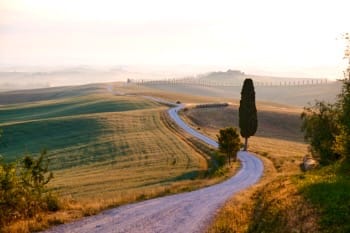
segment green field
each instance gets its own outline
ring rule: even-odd
[[[83,90],[77,87],[73,89],[69,88],[63,89],[64,93],[57,93],[57,89],[53,90],[46,90],[46,94],[42,94],[43,90],[24,91],[26,95],[31,95],[40,101],[24,102],[20,100],[15,103],[0,106],[0,127],[3,131],[0,143],[0,151],[6,162],[20,159],[24,154],[37,154],[43,149],[47,149],[50,162],[50,168],[54,170],[55,177],[49,186],[64,196],[82,201],[99,202],[101,207],[107,203],[117,203],[136,200],[140,195],[156,195],[178,182],[191,182],[200,172],[207,169],[207,161],[191,145],[187,143],[168,126],[165,112],[167,107],[141,97],[133,96],[117,96],[107,92],[107,86],[96,85],[90,87],[88,92],[80,91],[79,95],[72,90]],[[17,99],[24,94],[11,92],[10,96]],[[56,100],[47,93],[56,92]]]
[[[0,107],[0,126],[3,131],[3,137],[0,143],[0,149],[5,156],[6,161],[11,161],[24,153],[37,153],[42,149],[48,149],[51,155],[55,155],[54,158],[61,158],[60,154],[69,153],[73,153],[69,159],[65,158],[66,161],[63,166],[59,165],[55,162],[53,166],[56,168],[76,165],[80,163],[78,160],[85,161],[91,161],[104,159],[103,155],[109,150],[116,150],[111,143],[106,142],[105,145],[98,143],[99,139],[109,134],[115,134],[115,132],[108,127],[109,120],[118,121],[118,117],[106,115],[106,113],[131,111],[135,110],[156,109],[160,107],[158,104],[135,97],[131,97],[113,96],[109,94],[95,94],[72,98],[65,98],[57,100],[42,101],[33,103],[7,105]],[[83,153],[86,159],[80,158]]]
[[[194,104],[189,104],[186,111],[182,112],[182,117],[195,128],[215,139],[220,128],[238,125],[238,90],[230,94],[231,89],[221,90],[208,87],[190,87],[180,90],[169,85],[166,92],[160,87],[128,85],[116,83],[113,88],[118,93],[123,93],[127,95],[114,95],[108,92],[112,86],[99,84],[71,87],[65,87],[0,93],[0,127],[3,132],[0,141],[0,153],[6,161],[13,161],[28,153],[36,155],[43,149],[47,149],[51,168],[54,172],[54,178],[48,187],[69,203],[62,211],[50,217],[52,221],[63,222],[86,215],[92,214],[109,207],[172,193],[189,190],[208,185],[223,179],[199,179],[208,169],[208,159],[196,142],[178,129],[168,118],[166,112],[168,107],[149,100],[141,96],[154,96],[173,102],[180,101],[184,103],[213,103],[230,102],[230,106],[225,108],[193,108]],[[277,177],[283,177],[300,172],[299,165],[302,158],[307,152],[307,147],[300,132],[300,107],[292,107],[287,105],[258,101],[259,128],[256,136],[250,139],[250,150],[262,155],[263,160],[269,162],[263,180],[272,180]],[[304,94],[289,90],[287,97],[292,101],[295,96],[298,101]],[[242,203],[246,203],[250,196],[240,198]],[[229,223],[236,216],[228,218]],[[281,87],[278,92],[284,92]],[[318,89],[317,94],[323,93]],[[211,149],[204,146],[207,151]]]
[[[55,100],[63,98],[74,97],[92,94],[95,93],[106,93],[106,84],[87,84],[89,85],[73,86],[68,86],[47,88],[28,90],[21,90],[4,92],[0,92],[0,105],[14,104],[23,103],[27,103],[46,100]]]
[[[302,110],[301,108],[273,105],[257,104],[258,114],[258,129],[255,136],[251,137],[248,142],[250,151],[263,155],[271,160],[274,164],[276,169],[280,172],[292,172],[299,171],[299,165],[302,158],[307,152],[307,146],[303,140],[303,136],[300,130],[301,125],[300,114]],[[188,107],[187,111],[182,112],[182,115],[187,122],[195,128],[200,129],[201,132],[215,139],[219,129],[227,127],[234,127],[238,128],[238,105],[234,104],[227,107],[222,107],[198,108]]]

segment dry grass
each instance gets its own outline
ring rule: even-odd
[[[258,105],[258,120],[259,124],[257,134],[249,139],[249,150],[262,155],[273,161],[277,171],[285,173],[294,173],[299,171],[299,165],[304,155],[307,154],[307,146],[303,141],[303,137],[300,131],[300,122],[299,112],[301,109],[262,105]],[[238,105],[231,105],[230,107],[222,108],[188,108],[188,110],[182,113],[184,120],[197,129],[215,139],[220,128],[232,126],[238,127]]]
[[[77,124],[77,120],[82,121],[87,118],[94,137],[79,143],[82,138],[74,137],[74,144],[66,148],[62,147],[55,149],[51,159],[59,164],[60,169],[55,171],[55,178],[50,187],[63,197],[62,210],[56,213],[47,215],[39,215],[35,219],[16,223],[5,231],[25,232],[43,229],[51,225],[67,222],[80,217],[94,214],[104,209],[127,203],[143,200],[154,197],[191,190],[212,184],[221,180],[226,177],[217,177],[213,179],[200,179],[202,172],[207,170],[211,158],[202,154],[210,154],[212,150],[179,130],[166,119],[164,112],[166,108],[155,104],[145,108],[137,109],[120,112],[116,110],[108,112],[83,113],[79,109],[79,114],[34,120],[41,122],[61,121],[66,123],[59,125],[61,129],[65,129],[64,125],[70,123],[66,128],[70,133]],[[266,167],[263,182],[251,189],[243,192],[230,200],[218,216],[210,232],[230,232],[233,228],[243,232],[251,227],[251,214],[260,208],[257,201],[257,195],[269,192],[269,188],[263,191],[263,187],[277,176],[298,172],[298,166],[300,159],[306,152],[306,146],[302,141],[301,135],[296,133],[298,122],[299,109],[261,103],[258,109],[265,114],[259,115],[260,128],[257,137],[250,138],[250,149],[261,154]],[[191,110],[185,113],[185,119],[196,128],[208,135],[215,138],[219,128],[227,126],[235,126],[235,119],[232,114],[237,113],[237,102],[231,101],[232,107],[223,110],[213,109]],[[201,96],[185,95],[174,92],[156,91],[151,88],[126,85],[118,83],[114,85],[118,91],[132,95],[150,95],[172,101],[177,101],[193,103],[222,102],[229,102],[229,99],[215,97],[209,98]],[[122,99],[139,99],[139,97],[127,96],[114,96],[113,100]],[[237,170],[235,165],[227,176],[232,174]]]
[[[214,97],[208,97],[204,95],[195,95],[192,93],[180,93],[175,90],[171,91],[162,90],[151,86],[151,87],[140,85],[136,85],[132,84],[128,85],[121,83],[114,83],[113,85],[115,90],[116,90],[125,94],[143,96],[141,95],[150,96],[161,98],[173,102],[179,101],[183,103],[203,103],[212,102],[233,101],[228,98]]]
[[[316,208],[312,207],[303,196],[301,196],[297,187],[291,180],[291,177],[287,176],[278,177],[254,194],[253,198],[255,201],[252,217],[250,221],[249,227],[247,232],[277,232],[275,233],[284,232],[288,233],[299,232],[319,232],[318,219],[318,214]]]
[[[216,183],[232,175],[238,169],[237,165],[230,167],[225,176],[208,179],[207,172],[213,150],[180,130],[168,119],[165,112],[167,107],[160,105],[136,96],[115,96],[103,94],[92,95],[70,98],[43,100],[34,103],[20,104],[2,106],[2,126],[5,130],[4,138],[12,132],[16,135],[18,146],[22,141],[25,148],[40,150],[39,145],[45,144],[48,151],[55,177],[49,185],[50,189],[59,195],[61,199],[61,210],[55,213],[47,214],[41,214],[29,220],[16,222],[7,229],[3,229],[4,232],[24,232],[41,230],[53,225],[68,222],[81,217],[95,214],[104,209],[156,197],[180,192],[189,191]],[[15,136],[8,138],[5,149],[15,155],[21,149],[9,140]],[[12,155],[9,160],[16,158]],[[164,93],[157,96],[162,97]]]
[[[22,90],[6,92],[0,92],[0,105],[14,104],[23,103],[27,103],[46,100],[55,100],[63,98],[74,97],[86,95],[94,93],[98,93],[105,92],[105,84],[87,84],[89,85],[73,86],[69,86],[49,88],[36,89],[32,90]]]
[[[291,182],[293,176],[278,173],[270,159],[263,157],[259,157],[263,160],[265,169],[264,175],[260,182],[250,188],[239,193],[234,196],[220,209],[207,231],[209,233],[238,233],[249,232],[253,233],[258,232],[273,232],[277,233],[284,232],[288,233],[301,232],[320,232],[318,223],[319,219],[318,211],[304,198],[301,196],[297,186],[294,182]]]
[[[161,111],[155,109],[153,110],[140,110],[131,112],[107,114],[106,119],[107,129],[114,133],[102,135],[98,138],[96,143],[101,144],[111,141],[115,144],[115,148],[125,148],[124,155],[118,155],[118,151],[110,153],[110,159],[92,164],[61,170],[55,172],[55,179],[52,184],[62,195],[71,195],[75,198],[88,198],[92,196],[96,198],[106,199],[126,190],[133,192],[145,187],[152,187],[165,186],[175,181],[195,178],[197,173],[202,170],[206,170],[206,160],[187,144],[177,137],[166,127],[161,119]]]
[[[272,180],[272,177],[275,177],[277,173],[275,168],[272,162],[266,158],[259,156],[263,161],[264,165],[264,173],[262,178],[259,183],[254,185],[250,188],[242,191],[236,194],[230,199],[229,199],[216,215],[213,221],[206,232],[210,233],[233,232],[246,232],[249,227],[251,217],[253,213],[254,201],[252,197],[257,191],[263,187]]]
[[[299,166],[303,156],[307,153],[307,145],[302,142],[302,136],[299,130],[300,122],[298,109],[292,109],[275,106],[259,105],[259,129],[256,136],[249,138],[249,150],[258,154],[264,163],[265,169],[264,175],[262,179],[258,184],[247,190],[242,191],[230,199],[219,212],[208,229],[208,233],[235,232],[317,232],[319,229],[317,212],[300,194],[296,185],[291,180],[294,175],[300,173]],[[238,125],[238,120],[237,104],[228,108],[188,108],[188,110],[182,113],[182,117],[193,127],[214,138],[220,128]]]

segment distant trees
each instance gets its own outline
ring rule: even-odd
[[[246,151],[247,150],[248,142],[248,138],[256,134],[258,124],[257,115],[257,111],[255,101],[255,92],[253,83],[252,79],[245,79],[243,85],[241,93],[241,97],[239,109],[239,121],[240,133],[243,138],[245,138],[244,150]]]
[[[305,140],[310,143],[311,152],[314,157],[318,158],[321,164],[327,164],[340,158],[350,158],[350,84],[350,80],[346,79],[342,81],[343,83],[342,91],[338,96],[336,103],[332,104],[316,101],[314,105],[309,107],[305,107],[303,113],[301,114],[302,124],[302,130],[304,133]]]
[[[229,165],[231,163],[231,159],[232,157],[234,161],[236,161],[237,153],[240,149],[241,143],[239,135],[236,129],[231,127],[223,129],[219,130],[219,135],[217,135],[219,147],[219,151],[227,155],[229,161]]]

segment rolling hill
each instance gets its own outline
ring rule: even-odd
[[[43,149],[47,149],[50,162],[50,167],[54,170],[55,178],[50,186],[64,197],[68,197],[82,201],[86,200],[91,203],[97,203],[101,206],[122,202],[126,200],[136,200],[140,196],[157,195],[172,185],[184,186],[180,182],[191,182],[199,173],[207,168],[207,161],[191,145],[187,143],[169,126],[165,114],[167,107],[138,96],[117,96],[107,92],[107,85],[101,84],[83,86],[52,88],[1,93],[2,104],[0,108],[0,127],[3,132],[0,141],[0,151],[4,159],[9,162],[19,159],[25,154],[37,154]]]
[[[324,79],[295,78],[272,77],[247,74],[237,70],[229,70],[225,72],[213,72],[188,78],[173,80],[147,81],[138,84],[159,90],[200,96],[225,98],[240,99],[241,86],[245,78],[251,78],[254,82],[257,100],[262,101],[287,105],[298,106],[305,106],[309,103],[311,103],[316,99],[330,102],[334,101],[341,88],[341,83],[337,81],[328,81]]]

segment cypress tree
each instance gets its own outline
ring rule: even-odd
[[[256,133],[258,124],[257,117],[257,111],[255,101],[255,92],[253,83],[252,79],[245,79],[243,85],[241,93],[241,97],[239,109],[239,121],[240,133],[243,138],[245,138],[245,144],[244,148],[245,152],[247,150],[248,142],[248,138]]]

